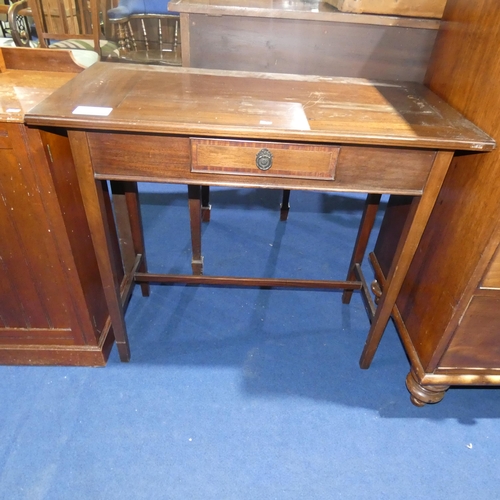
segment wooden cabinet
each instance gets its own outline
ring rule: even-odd
[[[0,56],[0,253],[0,364],[13,364],[104,365],[113,342],[113,338],[97,263],[77,181],[68,140],[64,132],[54,131],[50,133],[30,129],[23,124],[24,113],[54,90],[70,80],[79,69],[66,52],[50,51],[51,72],[39,71],[34,68],[46,67],[49,60],[44,57],[45,50],[19,49],[2,49]],[[73,72],[56,71],[65,67]]]
[[[170,9],[180,13],[181,27],[182,65],[186,67],[295,74],[362,78],[384,80],[412,81],[422,83],[440,22],[435,19],[339,12],[336,8],[321,0],[294,1],[284,0],[175,0],[170,3]],[[390,2],[397,7],[402,2]],[[439,0],[427,0],[434,4]]]
[[[411,363],[411,370],[407,383],[414,403],[420,404],[439,401],[448,387],[455,385],[500,385],[500,153],[498,149],[488,154],[459,154],[455,156],[397,301],[393,316]],[[498,141],[500,137],[499,96],[500,63],[497,56],[500,43],[500,3],[495,0],[480,0],[472,3],[467,0],[448,0],[443,23],[427,75],[427,83],[430,88]],[[410,203],[403,196],[390,200],[372,260],[375,265],[378,281],[383,283],[399,236],[403,231]]]

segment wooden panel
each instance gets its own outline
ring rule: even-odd
[[[212,140],[206,139],[191,139],[192,151],[192,172],[202,172],[224,173],[232,175],[257,175],[267,177],[287,177],[307,179],[324,179],[333,180],[335,176],[335,168],[340,148],[328,146],[315,146],[300,144]],[[271,165],[267,171],[257,168],[256,159],[263,149],[268,151],[271,156]]]
[[[46,214],[55,224],[58,220],[58,231],[53,234],[61,250],[61,260],[70,271],[67,276],[68,286],[71,291],[75,308],[74,328],[82,331],[86,343],[95,345],[104,331],[108,315],[103,289],[89,227],[87,221],[68,139],[65,132],[55,130],[51,132],[42,132],[39,137],[38,131],[31,132],[31,140],[32,154],[40,168],[46,165],[47,175],[53,184],[57,199],[57,204],[53,198],[50,203],[46,202]],[[45,150],[38,150],[42,145]],[[47,192],[46,199],[50,196]]]
[[[156,179],[164,178],[168,168],[168,176],[172,178],[185,178],[191,164],[190,145],[190,138],[179,138],[164,136],[138,136],[130,134],[87,133],[94,171],[98,174],[111,177],[119,175],[126,175],[131,177],[140,176]],[[126,154],[127,162],[122,159]]]
[[[22,244],[16,230],[16,225],[12,218],[10,202],[11,192],[9,171],[17,168],[17,159],[11,150],[0,150],[0,160],[2,164],[0,171],[0,261],[2,278],[0,282],[0,310],[1,324],[6,327],[17,327],[22,328],[34,325],[44,328],[48,326],[47,318],[28,268],[24,259]]]
[[[439,364],[439,369],[464,368],[495,368],[500,369],[500,293],[497,297],[477,296],[473,298],[464,316],[459,325],[447,350]]]
[[[382,14],[436,18],[441,18],[446,4],[446,0],[347,0],[324,0],[328,3],[344,12]]]
[[[3,279],[9,280],[13,300],[19,301],[19,307],[13,310],[7,309],[7,304],[3,301],[0,316],[12,318],[9,322],[4,319],[6,326],[17,327],[48,328],[55,325],[70,327],[68,296],[60,296],[56,291],[64,288],[63,274],[54,245],[51,233],[51,226],[46,219],[41,198],[28,163],[22,161],[9,150],[0,150],[2,157],[2,167],[0,171],[0,189],[2,201],[0,205],[1,243],[1,255],[6,274]],[[20,307],[24,313],[17,316],[16,311]]]
[[[74,345],[74,338],[71,329],[44,328],[0,328],[0,344],[2,347],[9,346],[14,346],[35,345],[39,346],[48,345]]]
[[[490,265],[487,271],[481,284],[481,288],[485,288],[500,289],[500,247],[496,252],[490,263]]]
[[[72,51],[63,49],[57,50],[37,48],[37,49],[17,47],[2,47],[1,50],[5,63],[7,69],[23,71],[45,71],[49,69],[52,72],[68,73],[67,80],[71,78],[73,74],[81,72],[84,68],[75,62]]]
[[[175,0],[171,5],[171,9],[182,14],[200,14],[216,16],[260,17],[274,19],[284,19],[318,21],[323,20],[355,24],[372,24],[418,28],[439,29],[439,22],[435,19],[363,14],[362,16],[342,12],[322,0]]]
[[[189,63],[190,67],[266,72],[355,77],[374,79],[422,82],[436,36],[435,30],[376,25],[350,24],[317,20],[313,21],[227,16],[206,16],[190,14],[189,34],[190,38]]]
[[[359,147],[344,146],[341,151],[337,168],[336,183],[345,188],[356,188],[360,191],[386,193],[407,193],[420,194],[426,182],[435,157],[435,151],[420,151],[407,149]]]
[[[104,366],[108,358],[114,340],[112,332],[106,330],[103,334],[101,344],[94,346],[41,345],[2,345],[0,349],[0,364],[5,365],[55,365],[78,366]]]

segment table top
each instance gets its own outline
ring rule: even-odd
[[[27,113],[25,119],[28,124],[84,129],[179,135],[346,144],[375,145],[456,150],[488,151],[495,147],[495,141],[422,85],[413,83],[383,82],[355,79],[226,71],[108,63],[97,63],[81,73]]]
[[[171,0],[169,4],[169,11],[191,14],[201,14],[218,16],[223,15],[262,17],[285,19],[329,21],[334,22],[410,27],[436,30],[439,29],[439,20],[398,16],[347,13],[338,11],[335,7],[320,0]]]
[[[48,96],[56,89],[68,81],[73,76],[68,74],[51,72],[9,70],[8,72],[0,74],[0,122],[6,122],[23,123],[25,114],[38,103]]]
[[[68,51],[57,51],[45,49],[15,48],[5,48],[0,48],[0,122],[24,123],[24,116],[29,110],[42,101],[53,92],[73,78],[82,68],[76,66]]]

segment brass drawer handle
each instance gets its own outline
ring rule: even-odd
[[[257,153],[256,158],[256,166],[261,170],[266,171],[270,169],[272,167],[273,157],[272,153],[268,150],[268,149],[264,148]]]

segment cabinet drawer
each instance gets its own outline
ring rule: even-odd
[[[335,171],[340,148],[334,146],[308,145],[300,144],[208,139],[191,139],[191,154],[192,158],[191,171],[195,173],[222,173],[232,175],[246,175],[287,178],[335,180]]]

